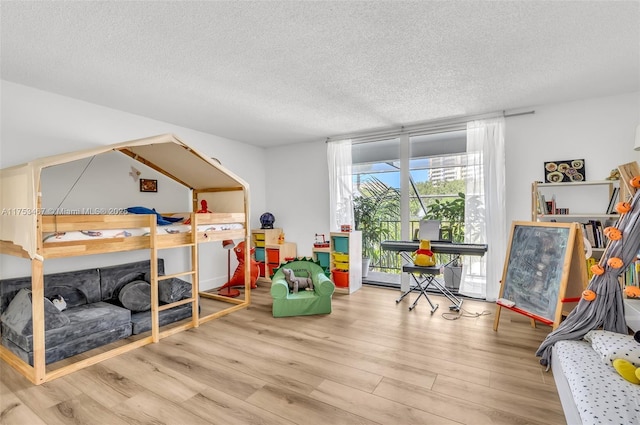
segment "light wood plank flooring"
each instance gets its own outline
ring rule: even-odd
[[[532,328],[527,318],[503,309],[498,333],[492,330],[495,309],[492,303],[465,301],[462,307],[471,314],[489,310],[491,315],[446,320],[442,313],[449,313],[447,299],[431,296],[441,307],[432,316],[424,298],[413,311],[407,310],[416,295],[412,295],[396,306],[398,291],[366,286],[352,295],[334,294],[332,315],[273,319],[268,284],[253,290],[251,307],[128,353],[39,386],[32,385],[2,361],[0,367],[0,423],[8,425],[65,424],[323,424],[471,424],[566,424],[551,373],[540,366],[534,352],[551,328],[543,326]]]

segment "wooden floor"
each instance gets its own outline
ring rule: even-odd
[[[396,305],[397,291],[366,286],[352,295],[334,294],[332,315],[273,319],[268,286],[262,286],[252,292],[253,306],[185,332],[36,387],[0,361],[0,424],[183,424],[445,424],[566,424],[552,376],[541,367],[534,353],[550,329],[546,327],[532,328],[527,318],[503,309],[498,333],[493,331],[494,304],[466,300],[462,306],[468,313],[492,312],[488,315],[447,320],[441,313],[449,313],[447,299],[431,296],[441,306],[432,316],[423,298],[413,312],[407,309],[415,294]]]

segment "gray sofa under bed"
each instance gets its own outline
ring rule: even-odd
[[[151,327],[150,296],[150,261],[142,261],[121,265],[44,275],[45,305],[45,362],[49,364],[124,338],[149,331]],[[33,364],[33,346],[31,312],[31,277],[0,280],[0,317],[2,337],[2,344],[29,364]],[[160,280],[158,286],[160,305],[191,297],[191,284],[176,278]],[[192,310],[191,303],[158,312],[161,326],[190,317]],[[61,295],[66,303],[66,309],[60,311],[51,301]],[[158,259],[158,275],[164,275],[164,261]]]

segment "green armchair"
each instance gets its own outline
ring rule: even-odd
[[[318,263],[308,259],[297,259],[289,262],[280,266],[273,275],[270,292],[273,299],[273,304],[272,309],[273,317],[283,317],[304,315],[325,314],[331,313],[331,299],[335,289],[335,285],[325,273],[325,271]],[[299,290],[297,293],[291,293],[282,268],[292,269],[296,277],[311,277],[313,284],[314,291]]]

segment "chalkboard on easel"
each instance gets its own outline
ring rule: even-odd
[[[540,322],[557,327],[562,317],[563,303],[580,295],[587,281],[587,277],[582,235],[578,223],[513,222],[510,241],[507,253],[494,325],[494,330],[497,330],[501,308],[506,308],[525,315]]]

